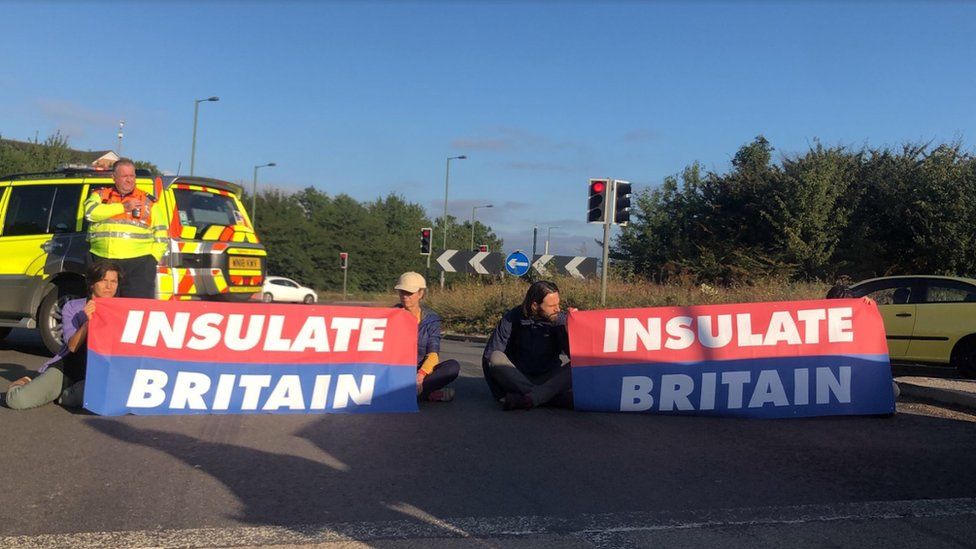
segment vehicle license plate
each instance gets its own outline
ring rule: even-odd
[[[260,258],[244,257],[230,257],[229,262],[229,269],[236,269],[259,270],[261,266]]]

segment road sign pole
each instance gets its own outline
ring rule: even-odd
[[[347,264],[347,268],[343,269],[343,301],[347,301],[347,280],[348,266]]]

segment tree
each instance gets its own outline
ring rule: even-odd
[[[0,140],[0,174],[28,173],[53,171],[62,165],[68,163],[72,151],[68,145],[68,138],[59,132],[55,132],[42,142],[22,142],[7,140]]]
[[[735,153],[729,173],[703,173],[695,163],[678,175],[666,178],[661,188],[636,194],[631,225],[623,229],[614,244],[614,258],[631,261],[637,274],[663,281],[678,277],[729,284],[749,282],[768,276],[828,279],[842,273],[862,277],[871,275],[925,273],[968,275],[976,274],[976,160],[957,143],[935,146],[906,144],[900,150],[827,148],[817,143],[805,153],[784,158],[779,165],[772,163],[772,146],[761,135]]]
[[[149,171],[152,177],[158,177],[162,175],[162,172],[153,162],[141,161],[134,161],[135,168],[139,169],[143,169]]]
[[[268,191],[257,195],[257,209],[261,213],[257,227],[258,234],[269,250],[269,274],[294,277],[318,289],[336,291],[341,289],[343,274],[339,266],[338,253],[349,253],[348,288],[353,291],[389,291],[397,278],[404,271],[426,272],[426,257],[420,255],[419,231],[423,227],[434,227],[434,254],[440,251],[439,226],[429,219],[420,205],[408,202],[401,196],[392,194],[364,204],[346,195],[330,196],[314,188],[308,188],[288,196],[278,191]],[[464,245],[453,249],[467,249],[470,237],[470,224],[459,225],[453,218],[449,218],[451,236],[449,246]],[[500,247],[502,243],[487,226],[476,224],[476,235],[482,243]]]
[[[796,266],[795,275],[807,278],[825,278],[833,276],[832,258],[855,205],[849,199],[850,191],[857,181],[862,154],[849,152],[842,147],[825,148],[818,142],[814,147],[804,155],[785,159],[782,168],[782,177],[771,191],[767,208],[769,222],[773,231],[772,252],[785,263]]]

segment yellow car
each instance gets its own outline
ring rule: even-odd
[[[67,300],[85,296],[84,274],[88,260],[87,223],[83,215],[83,202],[94,190],[113,185],[110,172],[83,168],[70,168],[47,173],[0,176],[0,339],[13,328],[38,328],[44,344],[53,354],[62,344],[60,308]],[[153,179],[148,171],[137,170],[137,186],[154,195],[164,206],[168,236],[167,250],[157,269],[157,298],[184,300],[247,300],[262,289],[266,266],[266,250],[259,241],[240,198],[243,189],[233,183],[209,178],[178,176]]]
[[[976,279],[939,276],[916,275],[882,277],[862,281],[850,287],[855,295],[870,297],[878,303],[885,327],[891,363],[936,365],[956,367],[965,377],[976,378]]]

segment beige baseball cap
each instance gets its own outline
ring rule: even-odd
[[[426,288],[426,283],[424,277],[418,273],[414,272],[404,272],[399,278],[395,288],[397,290],[402,290],[413,293]]]

